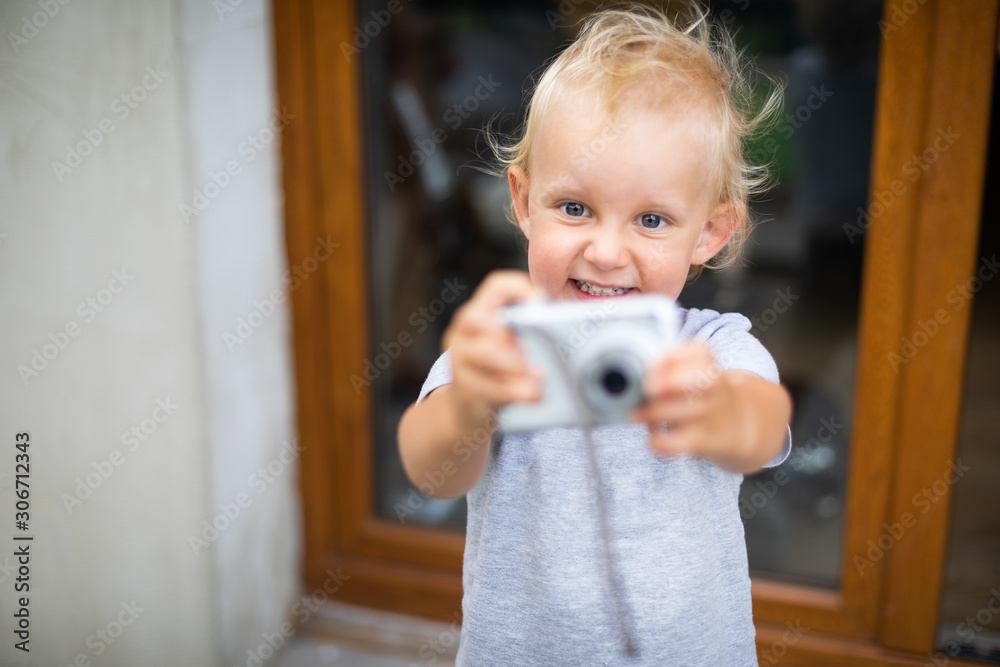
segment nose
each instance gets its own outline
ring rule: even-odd
[[[626,232],[621,229],[619,225],[603,223],[597,226],[584,251],[583,258],[601,271],[610,271],[622,268],[628,265],[630,261],[630,255],[624,235]]]

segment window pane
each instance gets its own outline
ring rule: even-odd
[[[363,3],[361,30],[375,35],[361,51],[364,59],[367,136],[370,272],[373,308],[371,376],[375,410],[377,505],[380,515],[391,520],[465,529],[465,500],[426,499],[415,492],[406,479],[397,454],[396,431],[401,413],[416,397],[430,367],[440,352],[441,336],[455,309],[470,296],[476,285],[491,269],[527,268],[520,233],[504,216],[508,198],[505,182],[474,169],[485,164],[475,156],[485,149],[478,130],[495,117],[498,129],[511,132],[522,112],[523,86],[540,63],[554,52],[565,35],[549,26],[541,4],[502,2],[467,4],[413,0],[381,28],[378,18],[387,5],[383,2]]]
[[[780,184],[753,206],[763,223],[754,231],[746,252],[746,265],[736,270],[701,277],[681,295],[685,306],[740,312],[750,318],[753,331],[775,358],[784,383],[794,395],[793,454],[782,466],[745,478],[740,499],[751,569],[778,578],[832,587],[838,585],[857,345],[857,321],[873,127],[881,2],[856,1],[843,3],[716,3],[715,14],[731,25],[741,46],[757,57],[761,68],[786,81],[784,118],[749,150],[771,161]]]
[[[748,2],[712,2],[712,11],[763,69],[787,81],[785,117],[747,150],[772,164],[782,184],[753,204],[761,223],[747,248],[745,266],[719,273],[707,272],[684,289],[682,306],[741,312],[752,319],[753,331],[773,354],[796,403],[793,437],[798,449],[782,467],[745,479],[741,499],[751,568],[775,576],[829,586],[837,585],[856,351],[858,300],[874,110],[881,3],[862,0],[843,3]],[[490,269],[525,266],[520,236],[505,218],[506,183],[467,167],[484,148],[477,131],[493,117],[506,132],[520,119],[528,78],[569,39],[576,16],[559,16],[556,3],[477,3],[476,7],[413,0],[368,42],[362,53],[365,67],[373,333],[370,373],[376,404],[378,512],[386,518],[437,526],[464,527],[465,501],[427,500],[412,491],[399,464],[395,436],[400,413],[413,400],[439,351],[440,336],[454,309]],[[383,4],[364,5],[361,22],[370,21]]]

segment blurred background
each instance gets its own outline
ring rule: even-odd
[[[454,627],[327,605],[342,582],[331,573],[322,600],[302,582],[303,537],[295,367],[289,296],[337,263],[338,239],[317,237],[305,259],[289,263],[285,240],[281,132],[304,119],[277,98],[272,7],[262,0],[150,0],[144,3],[5,0],[0,8],[0,305],[4,344],[0,349],[0,435],[7,443],[0,468],[0,506],[15,512],[15,433],[30,434],[30,517],[24,530],[6,520],[0,535],[0,664],[23,665],[446,664],[454,651]],[[708,6],[763,71],[786,82],[784,117],[747,150],[753,159],[770,163],[780,184],[753,204],[759,221],[740,268],[701,275],[681,295],[682,306],[742,312],[774,358],[795,402],[792,457],[780,467],[745,479],[740,502],[753,574],[833,592],[840,584],[864,247],[883,7],[877,0],[721,0]],[[463,534],[465,499],[411,501],[416,492],[401,470],[395,436],[400,415],[418,394],[451,315],[491,269],[526,267],[523,238],[507,218],[507,183],[483,172],[489,160],[481,128],[511,133],[521,121],[533,79],[575,34],[576,24],[594,5],[587,2],[358,2],[358,39],[343,52],[360,67],[370,344],[373,354],[406,332],[413,339],[361,386],[371,399],[375,512],[389,523],[407,506],[407,525]],[[994,481],[1000,473],[1000,444],[994,424],[1000,356],[997,285],[987,281],[974,296],[958,454],[973,469],[954,492],[937,646],[949,655],[1000,662],[1000,613],[990,615],[970,637],[961,624],[988,606],[1000,581],[1000,517]],[[31,535],[31,653],[14,648],[14,535]],[[382,626],[364,636],[408,635],[414,650],[379,651],[364,641],[297,631],[323,613],[350,624]],[[996,253],[995,205],[986,198],[978,257]],[[996,182],[996,142],[991,138],[986,183]],[[452,639],[427,653],[425,636]]]

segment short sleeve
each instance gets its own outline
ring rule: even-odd
[[[743,370],[751,372],[767,380],[775,383],[779,382],[778,370],[773,358],[756,337],[750,333],[751,323],[745,316],[735,313],[721,314],[712,310],[691,309],[686,311],[680,334],[682,339],[689,339],[706,344],[709,348],[717,365],[723,370]],[[776,467],[786,460],[791,451],[791,430],[788,426],[785,441],[778,455],[763,467],[767,468]]]
[[[435,389],[452,382],[453,378],[451,359],[451,353],[450,348],[439,357],[430,370],[418,396],[417,403],[421,402],[425,397]]]

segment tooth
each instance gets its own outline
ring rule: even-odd
[[[631,290],[628,288],[609,288],[599,287],[584,281],[577,281],[581,290],[587,293],[600,296],[617,295],[622,295],[627,293]]]

